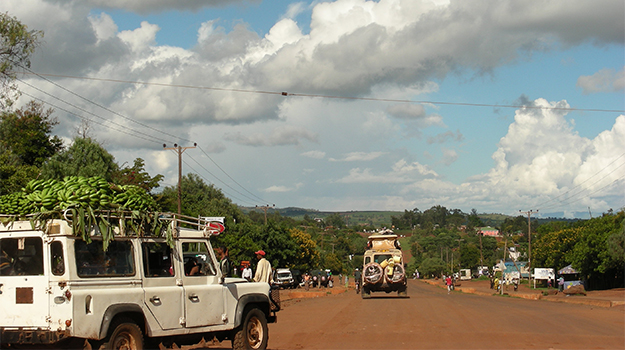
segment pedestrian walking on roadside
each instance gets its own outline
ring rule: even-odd
[[[451,276],[447,276],[445,281],[446,281],[447,288],[448,294],[450,293],[452,286],[452,280]]]

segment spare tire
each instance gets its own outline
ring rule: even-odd
[[[382,276],[385,270],[377,263],[373,262],[366,265],[363,270],[363,280],[365,284],[378,284],[383,280]]]
[[[397,264],[393,266],[387,266],[384,271],[384,275],[385,279],[388,284],[394,284],[403,282],[405,278],[405,272],[404,268],[401,264]],[[390,276],[389,273],[389,269],[394,269],[392,274]]]

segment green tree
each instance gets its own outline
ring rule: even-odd
[[[460,252],[460,263],[462,268],[476,269],[480,262],[480,255],[479,248],[472,244],[462,245]]]
[[[31,101],[21,109],[14,112],[6,112],[2,113],[0,121],[0,143],[6,150],[10,150],[19,160],[22,165],[33,165],[39,167],[48,159],[62,149],[62,140],[57,136],[50,136],[54,126],[58,125],[56,118],[51,118],[53,111],[52,109],[44,110],[42,104]]]
[[[578,269],[587,278],[589,289],[598,288],[611,288],[616,286],[614,285],[622,286],[625,267],[625,259],[621,256],[613,256],[608,245],[612,236],[622,234],[623,230],[623,222],[625,219],[625,211],[621,211],[616,215],[605,215],[601,217],[588,220],[581,230],[579,238],[573,248],[567,255],[574,268]]]
[[[423,278],[427,278],[433,276],[437,277],[441,275],[445,270],[445,262],[439,258],[426,258],[419,264],[418,269]]]
[[[16,18],[8,15],[8,13],[0,13],[0,106],[3,110],[9,108],[18,97],[18,89],[15,80],[18,72],[30,67],[30,56],[39,45],[43,35],[43,31],[30,30]]]
[[[469,230],[474,230],[481,227],[484,227],[484,223],[482,221],[479,217],[476,209],[474,208],[473,208],[468,216],[468,226]]]
[[[316,244],[309,234],[297,229],[291,229],[290,231],[291,237],[297,246],[298,246],[296,255],[292,265],[296,269],[307,271],[318,266],[320,257]]]
[[[30,165],[23,165],[17,156],[16,156],[9,150],[4,149],[4,146],[0,145],[0,195],[4,195],[20,191],[31,180],[37,177],[39,171],[38,167]]]
[[[230,222],[243,222],[244,216],[240,209],[218,189],[212,184],[207,184],[196,174],[190,173],[182,177],[181,182],[181,200],[182,214],[195,217],[200,216],[222,216],[227,217]],[[163,211],[177,212],[178,185],[165,187],[159,197],[158,202]]]
[[[343,216],[342,216],[338,213],[334,213],[330,215],[324,220],[327,226],[332,226],[335,228],[340,229],[345,227],[345,222]]]
[[[87,177],[100,176],[108,181],[112,181],[112,176],[118,169],[113,156],[96,141],[90,138],[77,138],[73,139],[73,143],[68,149],[54,155],[50,160],[43,164],[41,171],[43,178],[61,179],[66,176],[82,176]]]
[[[153,189],[159,187],[159,184],[165,176],[158,174],[152,178],[145,169],[144,160],[140,158],[135,159],[132,167],[124,167],[118,171],[114,172],[112,175],[113,182],[120,185],[135,185],[144,189],[149,193],[151,193]]]
[[[325,269],[329,269],[334,273],[342,273],[343,271],[343,265],[341,260],[337,254],[333,253],[328,253],[323,260],[323,266],[321,266]]]

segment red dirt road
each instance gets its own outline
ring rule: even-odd
[[[278,315],[278,323],[269,325],[269,349],[479,349],[625,349],[625,307],[606,308],[572,304],[494,296],[485,296],[454,292],[448,295],[446,290],[415,280],[410,280],[408,290],[409,298],[398,298],[396,294],[374,293],[372,299],[364,300],[351,289],[346,293],[310,299],[288,300]],[[227,341],[220,346],[231,346]]]

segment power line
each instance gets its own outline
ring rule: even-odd
[[[619,178],[618,178],[604,186],[599,188],[595,191],[591,192],[586,195],[571,201],[567,203],[554,204],[554,205],[546,207],[545,209],[551,209],[556,208],[562,205],[570,205],[581,200],[585,198],[590,198],[592,195],[605,189],[612,186],[617,183],[621,180],[625,179],[625,175],[624,175]],[[565,200],[573,199],[572,198],[572,197],[569,198]]]
[[[539,204],[537,207],[541,207],[545,205],[550,202],[554,201],[559,198],[580,187],[587,182],[593,178],[598,175],[617,161],[621,158],[625,156],[625,153],[623,153],[593,175],[589,177],[585,180],[576,186],[565,192],[551,199]],[[600,179],[593,184],[593,185],[602,180],[609,175],[624,165],[625,163],[623,163]],[[583,190],[572,195],[570,198],[586,190],[587,189],[583,189]]]
[[[625,175],[596,190],[590,193],[584,194],[585,191],[589,191],[591,187],[595,185],[617,170],[621,167],[625,165],[625,162],[615,169],[605,175],[590,185],[589,187],[585,188],[563,200],[559,203],[550,205],[542,209],[548,209],[557,207],[563,205],[569,205],[578,201],[584,198],[590,197],[593,194],[617,182],[621,179],[625,177]],[[575,199],[574,198],[579,195],[581,195],[579,198]]]
[[[177,136],[161,130],[157,129],[128,117],[125,116],[102,105],[86,98],[44,77],[44,75],[34,72],[26,67],[22,67],[25,69],[31,74],[33,74],[58,87],[67,92],[87,102],[99,107],[124,119],[134,123],[162,134],[167,135],[176,139],[188,142],[192,142],[189,140],[182,139]],[[19,81],[23,82],[23,81],[18,79]]]
[[[445,101],[417,100],[364,97],[299,93],[258,90],[252,89],[242,89],[228,88],[208,87],[188,85],[150,82],[133,81],[117,79],[100,78],[38,73],[30,73],[42,76],[99,81],[132,84],[136,84],[194,89],[233,92],[275,95],[299,97],[306,97],[332,99],[355,100],[382,102],[405,103],[418,103],[423,104],[446,105],[464,106],[473,107],[481,107],[526,109],[571,111],[592,112],[619,113],[625,113],[625,110],[595,109],[597,108],[572,108],[520,105],[505,105],[478,103],[449,102]]]
[[[106,127],[114,130],[123,132],[129,135],[134,136],[148,140],[144,137],[137,136],[136,134],[144,135],[144,136],[159,140],[161,142],[167,142],[167,140],[161,139],[143,132],[133,129],[127,127],[118,123],[107,119],[73,104],[55,96],[36,87],[19,79],[18,80],[24,84],[44,94],[81,111],[103,120],[107,123],[113,124],[122,128],[121,130],[112,128],[108,126],[104,123],[97,123]],[[27,95],[44,103],[48,104],[64,111],[71,114],[78,116],[78,115],[69,111],[65,109],[54,105],[48,102],[41,99],[37,98],[32,95],[25,93]],[[94,122],[94,119],[80,118],[92,122]],[[134,134],[124,131],[126,129],[132,130]]]
[[[18,78],[17,80],[30,87],[61,102],[65,103],[79,110],[89,114],[106,122],[119,126],[121,130],[85,117],[81,116],[66,109],[43,100],[27,93],[23,93],[32,98],[40,101],[72,115],[76,116],[84,120],[90,121],[116,131],[151,142],[159,142],[154,140],[155,139],[168,144],[168,140],[162,139],[127,127],[113,121],[107,120],[105,118],[84,109],[38,88]],[[181,139],[176,136],[159,130],[136,121],[134,119],[126,117],[118,113],[100,105],[65,88],[58,84],[51,82],[56,86],[82,99],[106,110],[125,119],[146,127],[150,129],[173,137],[177,139]],[[207,154],[204,150],[200,148],[203,153],[230,179],[244,190],[262,202],[267,202],[252,193],[233,178]],[[257,200],[247,196],[233,188],[209,171],[200,163],[191,157],[198,165],[225,185],[241,195],[255,202]],[[132,130],[135,134],[129,133],[126,129]],[[136,134],[144,135],[145,137],[140,136]],[[50,80],[43,78],[47,81]]]
[[[262,202],[269,202],[265,200],[264,200],[248,190],[234,179],[209,156],[207,152],[205,152],[202,148],[198,146],[198,147],[203,154],[218,168],[231,180],[245,191],[254,197]]]
[[[208,184],[212,184],[210,181],[194,168],[185,161],[183,159],[183,163],[192,170],[199,176],[203,178]],[[221,190],[222,192],[229,197],[238,200],[239,202],[246,203],[250,205],[254,205],[249,202],[247,202],[238,198],[235,196],[233,196],[222,189]]]
[[[234,191],[240,195],[252,201],[252,202],[256,202],[256,199],[250,197],[240,192],[222,180],[210,171],[200,163],[196,160],[193,157],[189,156],[192,160],[208,173],[227,187]],[[253,195],[252,193],[246,190],[246,189],[231,178],[232,180],[249,193]],[[254,196],[262,201],[262,199],[254,195]]]
[[[28,93],[22,91],[23,94],[28,96],[43,103],[51,106],[55,108],[63,111],[69,114],[77,117],[81,119],[101,125],[109,129],[126,134],[130,136],[142,139],[146,141],[154,142],[157,143],[161,143],[155,140],[147,138],[130,133],[123,129],[116,129],[103,123],[85,117],[77,114],[47,101],[45,101]]]

